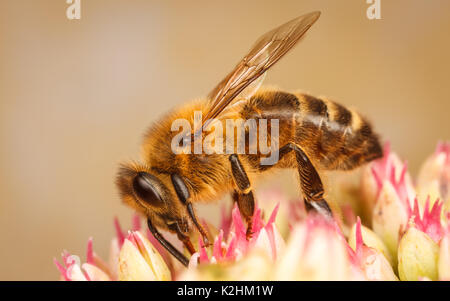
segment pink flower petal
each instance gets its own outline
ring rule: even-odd
[[[256,206],[253,218],[252,230],[253,234],[251,238],[247,241],[246,233],[247,229],[237,206],[236,203],[231,213],[232,224],[227,241],[224,241],[224,232],[221,228],[216,238],[212,247],[212,257],[209,258],[201,238],[199,238],[199,242],[200,248],[198,257],[201,263],[205,262],[212,263],[234,260],[236,260],[246,253],[257,244],[261,244],[265,247],[275,260],[278,251],[284,247],[284,242],[275,225],[275,221],[280,204],[277,204],[271,214],[266,224],[262,218],[262,210]],[[258,237],[263,234],[265,237]]]
[[[224,233],[224,237],[227,238],[231,227],[232,221],[232,217],[230,213],[230,211],[224,204],[221,208],[221,222],[219,228],[220,229],[222,229]]]
[[[414,208],[408,207],[408,213],[409,219],[413,219],[414,227],[421,231],[425,233],[429,236],[437,243],[441,240],[444,234],[444,228],[441,223],[441,214],[443,207],[443,203],[439,199],[434,202],[433,207],[429,210],[430,202],[429,196],[426,200],[424,208],[423,216],[420,215],[418,199],[415,197],[414,204]]]
[[[382,182],[381,177],[377,172],[375,168],[375,166],[374,165],[371,169],[372,174],[378,189],[378,194],[381,190],[382,186]],[[377,196],[378,199],[378,195]]]
[[[114,219],[114,224],[116,232],[116,236],[118,240],[119,245],[121,248],[125,239],[125,234],[122,230],[118,219],[116,216]]]
[[[202,238],[199,238],[199,244],[200,248],[199,249],[199,255],[200,253],[199,259],[200,263],[209,262],[209,258],[207,253],[206,250],[206,249],[202,240]]]
[[[93,249],[93,239],[91,236],[88,240],[87,249],[87,253],[86,262],[90,264],[95,265]]]
[[[261,216],[262,212],[260,208],[256,207],[255,210],[253,217],[252,228],[253,235],[255,235],[257,236],[259,232],[263,227],[264,223]]]
[[[243,222],[238,208],[236,204],[232,212],[232,216],[234,232],[236,236],[236,240],[237,248],[239,248],[242,250],[246,251],[248,243],[246,237],[246,227]]]
[[[218,236],[215,240],[213,247],[213,255],[216,259],[217,261],[221,261],[223,258],[222,248],[223,232],[221,229]]]
[[[362,254],[363,241],[361,227],[361,221],[359,216],[358,215],[357,220],[355,236],[356,240],[355,249],[356,256],[359,258],[361,258]]]
[[[275,222],[276,217],[279,210],[280,205],[279,201],[273,210],[269,219],[267,223],[267,225],[269,225]]]
[[[235,253],[236,249],[236,241],[237,241],[235,236],[233,234],[233,236],[230,241],[228,247],[227,251],[225,255],[225,259],[228,260],[234,260],[236,255]]]
[[[135,233],[131,231],[127,234],[129,235],[125,238],[128,240],[137,248],[139,248],[140,244],[139,246],[138,238],[135,234]]]
[[[53,261],[61,275],[66,281],[70,281],[72,280],[68,277],[67,273],[67,269],[64,267],[58,262],[56,258],[55,257]]]

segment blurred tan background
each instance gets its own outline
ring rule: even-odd
[[[106,257],[113,232],[112,219],[116,214],[127,227],[132,211],[121,204],[113,183],[118,161],[138,157],[143,130],[162,113],[183,101],[204,95],[233,67],[260,34],[303,13],[319,9],[323,14],[304,41],[269,73],[266,82],[287,89],[302,89],[316,95],[326,95],[346,105],[356,107],[373,121],[377,129],[409,163],[413,173],[417,171],[422,160],[433,151],[439,139],[450,139],[450,0],[382,0],[382,20],[369,21],[366,17],[366,0],[220,1],[150,1],[82,0],[82,20],[67,20],[65,11],[68,6],[64,0],[1,0],[0,8],[0,280],[50,280],[59,278],[51,259],[65,249],[75,254],[84,255],[87,238],[93,235],[96,252]]]

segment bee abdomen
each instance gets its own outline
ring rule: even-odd
[[[298,94],[297,96],[300,102],[299,111],[296,121],[295,139],[298,144],[303,147],[308,154],[325,169],[351,169],[382,156],[382,149],[379,142],[378,136],[372,131],[372,127],[367,120],[355,111],[347,108],[331,100],[317,98],[304,94]]]

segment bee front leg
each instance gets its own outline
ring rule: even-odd
[[[252,235],[252,226],[253,216],[255,208],[255,203],[253,194],[250,182],[244,168],[236,154],[232,154],[229,158],[231,164],[231,168],[234,181],[238,189],[234,192],[232,196],[234,201],[237,202],[240,211],[247,223],[247,230],[246,235],[247,239],[250,239]]]
[[[193,223],[199,232],[202,237],[205,248],[210,245],[208,237],[208,234],[204,228],[199,222],[190,199],[189,191],[185,183],[181,177],[177,174],[172,174],[171,179],[177,195],[183,204],[185,204],[188,213]],[[186,244],[186,238],[184,241],[180,238],[185,244],[188,249],[190,248]],[[192,246],[192,244],[188,243]]]

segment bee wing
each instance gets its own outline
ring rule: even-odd
[[[206,126],[205,122],[211,119],[216,118],[228,107],[240,99],[243,93],[247,98],[257,91],[262,82],[262,75],[292,48],[304,35],[320,16],[320,12],[313,12],[294,19],[268,32],[258,39],[247,55],[242,59],[232,72],[227,75],[209,94],[209,101],[206,116],[202,128]]]

